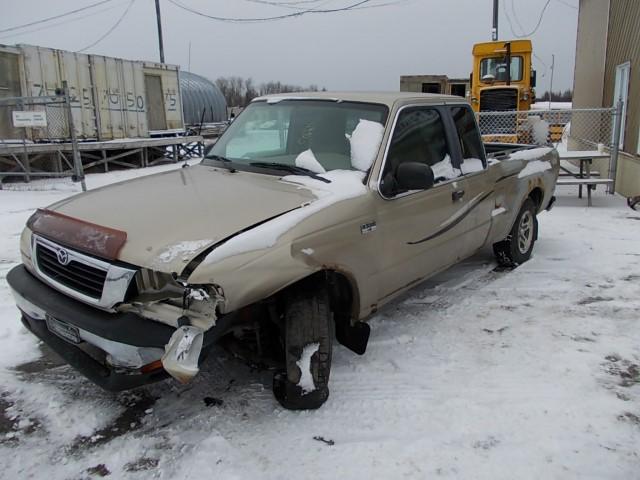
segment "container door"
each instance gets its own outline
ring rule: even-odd
[[[19,66],[19,55],[8,52],[0,52],[0,99],[11,97],[17,97],[21,95],[20,89]],[[12,110],[18,107],[6,106],[0,106],[0,139],[11,139],[22,138],[22,133],[13,128],[12,119]]]
[[[167,125],[165,112],[161,78],[160,76],[145,74],[145,85],[147,108],[148,123],[150,131],[158,131],[167,129]]]

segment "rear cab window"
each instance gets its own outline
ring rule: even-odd
[[[460,169],[463,175],[472,174],[486,169],[486,157],[483,143],[478,129],[473,111],[465,105],[449,107],[456,130],[459,143],[461,157],[460,162]]]

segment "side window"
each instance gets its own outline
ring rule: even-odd
[[[430,165],[434,173],[435,185],[459,176],[460,172],[452,166],[449,146],[447,144],[445,127],[438,109],[421,107],[410,107],[401,112],[394,130],[385,164],[381,185],[383,191],[386,195],[394,191],[393,183],[398,165],[404,162],[418,162]]]
[[[460,167],[463,174],[468,174],[483,170],[485,167],[486,162],[484,149],[478,129],[476,125],[474,115],[471,109],[465,106],[451,108],[452,117],[453,117],[458,135],[462,157]]]

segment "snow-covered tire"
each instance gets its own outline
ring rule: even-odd
[[[327,288],[323,285],[319,286],[317,281],[303,282],[286,296],[285,317],[285,330],[284,334],[286,370],[275,375],[273,385],[274,395],[283,407],[294,410],[318,409],[327,399],[329,395],[328,387],[331,364],[334,327]],[[299,364],[305,367],[305,359],[310,372],[303,372]]]
[[[529,260],[537,237],[538,227],[535,204],[531,198],[527,198],[517,216],[514,224],[508,236],[502,241],[498,242],[493,245],[493,250],[499,264],[506,267],[515,267]]]

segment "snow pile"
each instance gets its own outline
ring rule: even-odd
[[[492,209],[491,216],[494,217],[495,217],[504,213],[507,211],[504,207],[499,207],[493,210]]]
[[[478,172],[484,170],[484,166],[482,160],[473,158],[465,159],[462,164],[460,169],[453,167],[450,156],[447,154],[444,159],[431,166],[436,181],[441,181],[454,179],[459,177],[464,174],[468,174]]]
[[[283,101],[300,100],[318,100],[318,97],[306,96],[265,96],[261,97],[258,97],[251,101],[253,102],[265,101],[269,104],[277,104]],[[336,98],[324,98],[321,100],[328,101],[333,101],[337,102],[340,100]]]
[[[534,148],[517,151],[510,154],[506,160],[531,160],[538,159],[546,155],[554,149],[550,147],[537,147],[539,148]]]
[[[367,190],[363,183],[365,173],[358,171],[334,170],[320,175],[332,182],[326,183],[307,176],[290,175],[283,177],[282,181],[298,184],[302,188],[310,189],[318,199],[231,238],[208,254],[203,263],[208,264],[215,263],[229,257],[253,251],[272,247],[277,241],[279,237],[310,216],[338,202],[365,194]]]
[[[365,172],[369,170],[374,161],[381,143],[384,131],[383,125],[377,122],[361,119],[354,130],[351,135],[346,135],[351,145],[351,165],[358,170]]]
[[[528,163],[522,171],[518,174],[518,178],[523,178],[533,174],[543,172],[551,169],[552,167],[551,163],[547,161],[537,160],[536,161],[532,161]]]
[[[195,253],[214,242],[208,238],[207,240],[185,241],[165,247],[155,260],[154,264],[159,265],[169,263],[179,257],[185,262],[191,259]]]
[[[549,123],[540,117],[538,116],[532,116],[528,118],[533,137],[534,143],[538,145],[546,145],[549,141]]]
[[[300,153],[295,160],[295,165],[298,167],[304,168],[318,174],[322,173],[326,173],[325,169],[318,161],[310,148]]]
[[[467,158],[462,162],[461,169],[463,174],[468,174],[483,171],[484,167],[482,160],[474,158]]]
[[[531,110],[557,110],[572,109],[572,102],[558,102],[540,101],[542,102],[537,102],[531,105]]]
[[[447,154],[442,161],[436,163],[431,166],[434,176],[434,180],[439,181],[450,180],[459,177],[461,173],[460,169],[453,167],[450,156]]]
[[[300,358],[296,363],[301,373],[300,379],[297,384],[302,390],[303,394],[307,394],[312,392],[316,389],[311,370],[311,360],[313,356],[319,349],[319,342],[309,344],[304,347]]]

